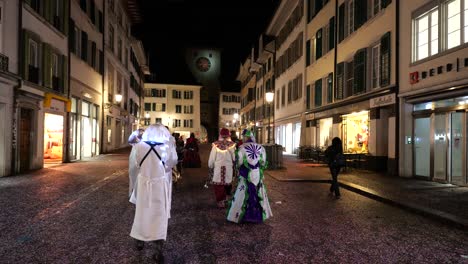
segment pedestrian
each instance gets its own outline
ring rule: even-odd
[[[176,138],[176,148],[178,159],[178,161],[177,168],[180,173],[182,173],[182,166],[184,155],[184,148],[185,142],[184,144],[183,136],[181,136],[180,133],[178,138]]]
[[[227,201],[227,195],[230,195],[232,186],[233,173],[234,169],[233,167],[235,158],[235,143],[231,141],[229,129],[222,128],[220,131],[218,140],[212,143],[212,147],[208,162],[208,166],[210,170],[213,170],[212,177],[210,181],[213,187],[217,203],[218,208],[225,208],[225,204]]]
[[[135,165],[129,161],[129,198],[131,195],[133,190],[136,183],[137,170],[138,170],[137,166],[133,166]],[[132,146],[133,146],[141,141],[144,131],[143,127],[138,129],[132,132],[128,139],[128,143]],[[129,158],[130,160],[130,155]]]
[[[244,140],[238,151],[237,163],[239,174],[238,184],[234,196],[231,201],[227,214],[227,220],[237,223],[245,222],[260,223],[273,216],[264,182],[264,175],[263,171],[267,165],[265,148],[255,142],[255,137],[252,131],[245,129],[242,133]]]
[[[143,128],[139,128],[131,133],[128,139],[128,143],[131,145],[133,145],[141,141],[143,133],[144,133],[144,129]]]
[[[332,178],[332,182],[330,188],[330,193],[332,196],[334,192],[334,194],[336,199],[339,199],[341,197],[339,187],[338,179],[338,175],[342,166],[344,166],[345,160],[344,161],[342,142],[339,137],[332,138],[332,145],[327,148],[325,152],[325,156],[328,162],[328,164],[331,174]]]
[[[130,156],[130,163],[137,167],[137,181],[135,186],[132,191],[130,202],[136,204],[135,214],[130,236],[136,239],[136,248],[141,251],[144,247],[144,242],[155,241],[156,245],[156,252],[153,257],[156,260],[163,261],[164,257],[163,252],[163,246],[167,236],[168,220],[170,216],[170,199],[169,176],[172,168],[177,162],[177,155],[173,144],[171,144],[171,136],[168,130],[162,124],[157,124],[148,126],[142,137],[142,141],[136,144],[132,149]]]
[[[191,133],[189,138],[187,140],[185,146],[184,159],[183,161],[184,167],[191,168],[200,168],[201,166],[201,162],[199,154],[199,150],[198,141],[195,137],[195,133]]]

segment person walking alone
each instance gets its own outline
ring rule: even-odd
[[[168,220],[170,216],[170,202],[171,190],[169,185],[170,181],[168,175],[177,163],[177,156],[174,144],[171,141],[171,134],[163,125],[157,124],[148,127],[144,133],[141,141],[133,146],[129,159],[130,165],[137,168],[136,183],[131,192],[130,202],[136,204],[135,214],[130,236],[136,239],[136,248],[141,251],[144,247],[144,242],[156,241],[156,252],[153,257],[156,260],[163,262],[164,257],[163,252],[163,246],[167,236]]]
[[[264,175],[263,171],[267,165],[267,159],[265,150],[263,146],[255,142],[255,138],[252,131],[245,129],[242,134],[244,138],[243,144],[239,147],[237,157],[237,164],[239,171],[239,179],[235,194],[230,203],[227,215],[227,220],[236,223],[250,222],[253,223],[260,223],[273,216],[272,212],[267,194],[266,188],[264,182]]]
[[[227,197],[231,192],[233,175],[233,168],[235,157],[235,150],[236,144],[230,140],[230,135],[229,130],[225,128],[221,128],[219,136],[219,140],[212,143],[212,150],[211,150],[208,162],[208,166],[210,170],[213,170],[213,174],[211,179],[211,183],[213,187],[218,207],[219,208],[225,208],[225,205]]]
[[[325,156],[327,159],[332,178],[332,182],[330,188],[330,194],[334,194],[336,199],[339,199],[341,197],[339,187],[338,179],[338,175],[343,164],[344,160],[342,142],[340,138],[336,137],[332,139],[332,145],[327,148],[325,152]]]

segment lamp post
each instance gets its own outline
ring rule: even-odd
[[[271,134],[270,129],[271,131],[271,126],[270,122],[271,118],[271,105],[274,99],[274,92],[270,91],[265,94],[265,98],[268,104],[269,108],[268,115],[269,113],[268,130],[268,143],[271,143],[270,134]]]

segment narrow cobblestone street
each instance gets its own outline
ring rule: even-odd
[[[225,211],[216,208],[213,191],[203,187],[207,172],[206,163],[210,145],[201,145],[202,169],[184,169],[183,177],[173,194],[172,217],[169,223],[168,239],[164,249],[167,263],[468,263],[468,232],[381,203],[344,189],[340,201],[328,196],[328,185],[323,183],[305,182],[280,182],[266,175],[266,182],[274,217],[260,225],[246,224],[236,225],[225,220]],[[0,263],[152,263],[153,246],[148,243],[142,252],[134,249],[134,242],[129,235],[135,208],[128,201],[128,149],[119,152],[100,156],[87,161],[54,166],[25,175],[0,178],[1,222]]]

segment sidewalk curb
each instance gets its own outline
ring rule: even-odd
[[[454,215],[437,210],[417,205],[412,203],[398,201],[384,196],[371,189],[352,183],[345,181],[339,181],[340,187],[380,202],[414,213],[451,225],[464,230],[468,230],[468,221],[460,218]],[[279,179],[275,177],[267,171],[264,172],[277,181],[284,182],[301,182],[324,183],[330,183],[332,180],[316,180],[294,179]]]

